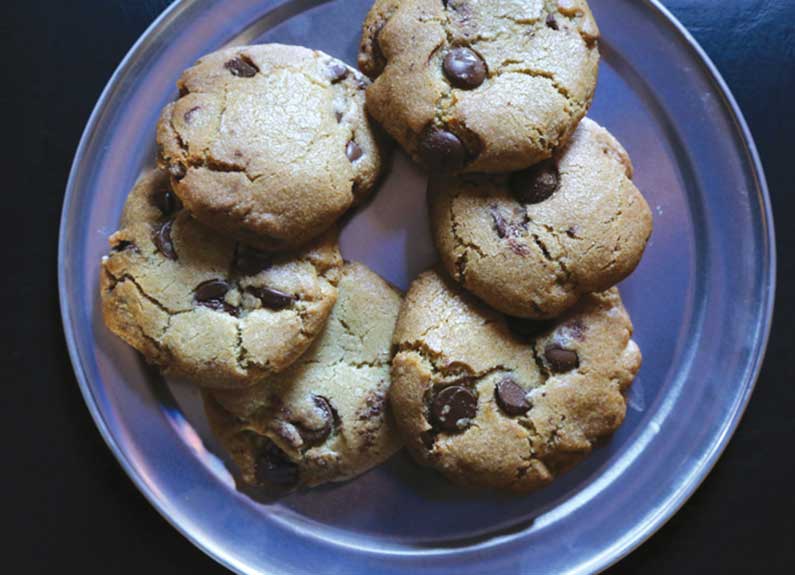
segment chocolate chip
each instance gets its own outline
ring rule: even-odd
[[[244,276],[254,276],[271,267],[272,263],[272,259],[270,255],[250,247],[244,244],[238,244],[233,261],[234,270],[238,273]]]
[[[566,372],[579,367],[579,358],[576,351],[563,348],[560,344],[552,343],[546,346],[544,354],[547,363],[553,372],[561,373]]]
[[[505,317],[509,330],[518,338],[524,340],[528,340],[536,337],[540,335],[551,328],[552,322],[548,320],[534,320],[505,315]]]
[[[182,179],[186,174],[186,168],[183,164],[179,163],[169,163],[168,170],[171,176],[178,180]]]
[[[526,204],[536,204],[548,199],[557,189],[559,181],[559,174],[554,160],[546,160],[526,170],[512,174],[510,180],[510,187],[517,200]]]
[[[548,28],[555,30],[559,30],[558,25],[556,20],[553,14],[548,14],[545,23]]]
[[[516,416],[524,414],[532,407],[526,396],[526,391],[509,376],[507,376],[497,383],[495,387],[495,398],[498,405],[503,412],[510,416]]]
[[[176,261],[177,259],[177,255],[171,236],[171,231],[173,223],[173,220],[168,220],[154,233],[153,242],[158,250],[168,259]]]
[[[288,488],[297,484],[299,477],[299,472],[297,464],[290,460],[284,452],[270,440],[266,439],[255,461],[255,479],[260,484],[266,484],[284,488]]]
[[[492,206],[490,210],[492,217],[494,228],[500,238],[504,238],[508,232],[508,225],[499,209],[493,206]]]
[[[169,216],[182,208],[182,204],[178,197],[173,192],[170,188],[166,187],[157,191],[152,197],[152,202],[164,216]]]
[[[299,433],[306,444],[315,445],[324,441],[330,434],[334,425],[339,422],[339,416],[331,403],[326,397],[320,396],[313,396],[313,401],[323,415],[320,427],[310,428],[300,424],[297,426]]]
[[[469,426],[471,419],[475,417],[477,410],[477,398],[471,390],[459,385],[453,385],[444,388],[435,395],[431,407],[431,414],[434,424],[445,431],[460,431]]]
[[[233,76],[248,78],[255,76],[259,70],[252,62],[241,57],[238,57],[226,62],[224,66]]]
[[[327,76],[329,80],[332,84],[337,83],[346,78],[349,73],[349,69],[343,64],[339,62],[334,61],[329,64],[327,71]]]
[[[354,162],[363,156],[363,152],[360,146],[353,140],[348,142],[346,149],[346,155],[350,162]]]
[[[246,290],[259,299],[265,307],[275,310],[281,310],[291,305],[294,300],[293,296],[272,288],[264,287],[250,287]]]
[[[462,168],[468,160],[468,153],[461,139],[453,133],[443,129],[429,126],[422,134],[419,144],[419,154],[423,162],[430,168],[443,172],[453,171]]]
[[[233,315],[237,315],[237,309],[229,304],[224,299],[227,293],[232,287],[229,283],[220,279],[212,279],[199,284],[194,291],[194,302],[198,305],[219,311],[224,311]]]
[[[200,106],[194,106],[183,114],[183,119],[185,123],[190,124],[192,121],[193,116],[200,108]]]
[[[487,74],[485,62],[471,49],[464,47],[459,47],[451,50],[447,53],[443,61],[443,69],[446,77],[455,87],[463,89],[474,89],[480,86],[485,79]]]

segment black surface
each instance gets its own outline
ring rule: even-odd
[[[30,0],[2,3],[3,80],[2,103],[4,123],[2,248],[4,267],[1,371],[4,394],[0,416],[4,456],[2,491],[4,522],[9,535],[3,536],[4,560],[22,574],[54,573],[77,567],[80,573],[220,573],[225,572],[169,526],[139,494],[105,446],[86,409],[71,370],[64,343],[57,300],[56,257],[58,222],[67,174],[80,134],[100,91],[127,50],[167,3],[163,0],[55,2]],[[691,31],[717,65],[738,100],[753,133],[765,167],[777,221],[779,277],[775,322],[765,365],[749,409],[729,447],[701,488],[673,519],[637,551],[609,571],[614,574],[713,573],[795,573],[795,499],[792,488],[795,483],[795,371],[791,354],[795,315],[789,294],[795,292],[795,271],[788,253],[795,248],[795,227],[787,221],[795,206],[793,180],[795,115],[795,3],[790,0],[667,0],[666,4]]]

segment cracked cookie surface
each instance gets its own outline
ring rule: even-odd
[[[415,160],[436,171],[455,172],[502,172],[520,170],[549,157],[554,150],[565,143],[590,106],[598,73],[598,29],[586,1],[582,0],[376,0],[364,23],[358,67],[374,81],[366,91],[369,111]]]
[[[632,338],[632,325],[616,289],[586,296],[573,308],[552,323],[508,318],[481,303],[436,271],[428,271],[416,278],[404,300],[395,331],[390,402],[399,429],[411,454],[421,463],[433,467],[453,481],[466,486],[491,487],[523,493],[545,485],[591,451],[594,443],[612,433],[622,423],[626,410],[624,395],[641,365],[641,353]]]
[[[385,159],[382,138],[375,136],[366,113],[364,89],[370,83],[360,72],[323,53],[296,46],[271,44],[223,49],[208,55],[184,72],[178,83],[180,97],[163,109],[157,130],[160,165],[171,173],[173,188],[191,215],[220,232],[266,250],[281,250],[302,245],[331,226],[352,204],[365,198],[375,186]]]
[[[243,482],[279,490],[349,479],[381,463],[394,453],[401,445],[388,409],[387,394],[390,383],[390,345],[401,299],[400,294],[377,275],[360,263],[345,263],[339,286],[339,298],[323,332],[311,349],[286,371],[246,390],[205,393],[205,406],[212,429],[239,468]]]
[[[616,139],[590,119],[584,118],[567,145],[550,159],[522,172],[498,176],[466,175],[448,178],[431,178],[428,195],[434,239],[444,266],[448,273],[470,291],[498,310],[511,315],[533,318],[553,317],[575,304],[582,294],[605,290],[627,277],[639,263],[652,230],[652,215],[647,203],[632,181],[632,165],[626,152]]]
[[[333,229],[300,251],[284,254],[267,254],[220,235],[189,216],[171,190],[168,176],[157,169],[141,176],[126,202],[118,231],[110,237],[111,252],[103,258],[99,277],[104,321],[110,329],[165,372],[188,377],[201,385],[217,388],[236,388],[248,386],[291,365],[310,345],[322,329],[334,305],[342,262]]]

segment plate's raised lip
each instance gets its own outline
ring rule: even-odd
[[[657,0],[644,0],[645,4],[680,34],[712,79],[738,129],[756,176],[756,184],[764,218],[763,225],[767,231],[767,288],[762,305],[763,320],[751,366],[742,387],[742,397],[707,452],[700,459],[700,464],[676,492],[670,495],[659,508],[653,520],[641,525],[605,550],[591,564],[597,573],[613,565],[647,540],[678,511],[701,484],[712,469],[735,431],[746,409],[760,372],[771,330],[776,286],[776,254],[774,224],[770,199],[763,168],[749,128],[737,103],[721,75],[706,53],[682,24]],[[231,570],[240,573],[245,572],[228,553],[187,525],[177,523],[169,509],[170,502],[162,499],[151,490],[113,437],[87,381],[72,328],[72,314],[66,292],[66,220],[75,190],[78,170],[86,148],[111,91],[117,81],[127,70],[141,46],[155,33],[169,24],[195,0],[175,0],[145,31],[127,53],[105,86],[94,108],[78,145],[67,182],[60,222],[58,256],[58,276],[60,305],[65,337],[73,368],[86,404],[104,440],[124,470],[139,490],[162,516],[185,537],[214,560]]]

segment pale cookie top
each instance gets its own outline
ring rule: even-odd
[[[238,466],[244,482],[275,488],[289,489],[298,485],[312,485],[351,478],[384,461],[398,449],[400,444],[387,408],[386,395],[390,384],[389,369],[391,339],[401,300],[399,293],[362,264],[349,263],[344,266],[339,286],[339,298],[322,334],[309,351],[286,371],[244,391],[214,392],[205,396],[205,404],[213,429]]]
[[[178,82],[180,97],[163,110],[157,131],[161,165],[171,173],[174,190],[194,217],[219,231],[267,250],[299,246],[329,228],[354,202],[363,199],[374,187],[382,166],[383,152],[372,131],[364,107],[364,90],[369,81],[356,70],[323,53],[300,47],[271,44],[223,49],[202,58],[184,73]]]
[[[652,230],[652,215],[647,203],[632,181],[632,165],[626,152],[616,139],[596,123],[586,118],[578,127],[569,143],[552,158],[525,171],[503,176],[482,176],[468,175],[451,178],[432,178],[428,188],[433,233],[444,267],[453,278],[493,307],[507,314],[533,318],[553,317],[571,306],[585,293],[605,290],[627,277],[639,263]]]
[[[438,172],[503,172],[523,169],[546,158],[566,140],[589,108],[598,77],[598,29],[585,0],[376,0],[364,24],[358,67],[374,80],[366,92],[369,111],[415,160]]]
[[[586,296],[566,314],[553,322],[513,321],[509,328],[505,317],[475,300],[435,270],[420,275],[411,286],[402,307],[394,337],[397,353],[393,360],[390,399],[395,419],[412,455],[422,463],[434,467],[455,482],[470,486],[484,486],[523,492],[542,486],[590,451],[595,442],[611,433],[622,423],[626,408],[624,395],[641,365],[641,353],[632,339],[632,325],[616,289]]]
[[[342,261],[336,243],[336,232],[329,232],[299,252],[271,256],[219,235],[190,217],[171,192],[167,176],[155,170],[142,176],[128,197],[118,231],[110,237],[111,253],[102,260],[100,278],[103,315],[109,328],[166,372],[186,376],[203,385],[218,388],[237,388],[254,384],[264,377],[285,369],[307,349],[323,326],[335,302]]]

